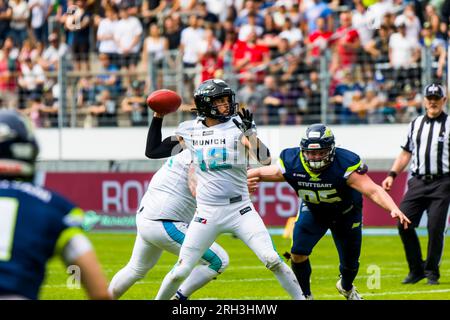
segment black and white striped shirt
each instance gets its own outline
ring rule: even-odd
[[[409,124],[409,130],[406,143],[401,147],[406,151],[412,153],[412,159],[410,169],[413,174],[418,175],[437,175],[448,174],[450,170],[450,118],[447,114],[443,112],[437,118],[431,119],[424,115],[419,116]]]

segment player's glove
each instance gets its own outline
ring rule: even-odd
[[[253,124],[253,115],[250,111],[246,109],[242,109],[242,113],[238,111],[238,114],[241,120],[241,122],[240,122],[236,119],[232,119],[234,123],[246,136],[250,136],[254,134],[256,134],[256,129]]]

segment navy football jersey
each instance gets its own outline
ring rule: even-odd
[[[281,152],[278,163],[285,179],[296,192],[305,205],[309,208],[312,213],[331,217],[349,212],[354,208],[362,209],[362,197],[361,193],[348,186],[346,182],[349,175],[362,166],[360,158],[357,154],[342,148],[336,148],[334,160],[330,166],[318,173],[311,172],[307,166],[300,151],[300,147],[285,149]]]
[[[60,253],[64,247],[73,236],[82,232],[81,225],[83,218],[83,211],[59,195],[30,183],[5,180],[0,180],[0,295],[19,295],[31,299],[37,299],[40,287],[44,279],[45,273],[45,267],[48,260],[54,253]]]

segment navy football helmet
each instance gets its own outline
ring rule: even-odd
[[[218,79],[211,79],[203,82],[200,85],[194,93],[194,100],[198,116],[203,117],[207,117],[218,120],[221,122],[226,122],[237,113],[238,105],[235,101],[235,93],[231,88],[225,81]],[[217,108],[213,105],[213,100],[221,97],[229,97],[229,110],[228,114],[220,114]]]
[[[330,128],[322,124],[313,124],[307,128],[305,135],[301,140],[300,146],[303,158],[309,169],[316,172],[324,169],[330,165],[334,159],[335,151],[335,138]],[[312,156],[308,153],[312,151],[319,151],[317,155]]]
[[[6,179],[13,179],[32,180],[35,172],[35,162],[39,152],[39,148],[33,133],[30,122],[18,112],[10,110],[0,110],[0,177]]]

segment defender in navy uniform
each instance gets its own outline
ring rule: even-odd
[[[314,247],[330,228],[339,255],[341,276],[336,285],[339,292],[349,300],[362,300],[361,296],[357,291],[353,283],[358,271],[362,232],[362,193],[368,197],[380,206],[391,213],[391,217],[399,219],[400,223],[406,228],[410,222],[395,204],[391,197],[366,174],[367,166],[362,163],[358,155],[348,150],[341,148],[336,148],[334,136],[330,129],[322,124],[314,124],[308,127],[299,147],[286,149],[281,152],[278,164],[249,170],[248,175],[249,190],[255,191],[258,181],[286,181],[295,189],[301,201],[299,212],[293,234],[293,243],[290,256],[292,261],[291,266],[298,280],[307,299],[312,299],[310,284],[311,267],[309,257]]]
[[[60,255],[66,264],[79,266],[81,280],[89,297],[95,299],[110,299],[107,290],[107,281],[102,272],[90,242],[83,233],[80,227],[83,219],[83,211],[64,198],[50,191],[32,184],[35,171],[35,161],[39,151],[37,143],[26,119],[14,111],[0,111],[0,299],[38,299],[39,289],[44,280],[46,262],[55,254]]]

